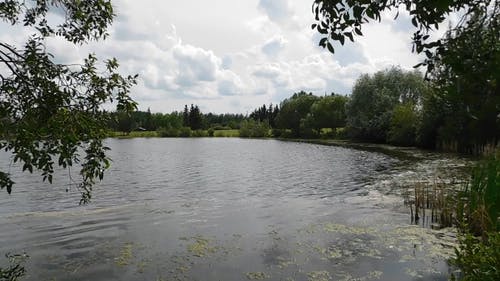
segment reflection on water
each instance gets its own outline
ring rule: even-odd
[[[80,195],[73,189],[66,193],[69,177],[65,170],[58,173],[53,186],[41,184],[39,177],[16,173],[19,169],[9,165],[9,157],[2,155],[2,169],[10,169],[17,184],[12,195],[0,194],[0,253],[27,251],[31,257],[27,264],[28,280],[194,280],[355,280],[408,280],[431,279],[446,280],[447,270],[446,258],[451,254],[454,238],[449,230],[434,231],[408,225],[409,218],[401,197],[409,180],[429,177],[436,168],[463,163],[458,159],[444,159],[431,154],[423,154],[420,161],[399,160],[382,154],[335,147],[265,140],[219,139],[140,139],[120,140],[110,139],[107,143],[112,149],[113,166],[96,190],[92,204],[87,206],[76,206]]]

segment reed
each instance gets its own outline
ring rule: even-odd
[[[419,224],[425,227],[436,228],[440,228],[453,226],[455,223],[457,218],[455,210],[456,208],[456,196],[458,192],[457,187],[460,183],[456,181],[447,182],[440,180],[435,180],[431,183],[425,182],[415,182],[405,195],[405,204],[410,210],[411,224]]]

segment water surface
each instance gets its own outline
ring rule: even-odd
[[[397,159],[383,154],[337,147],[269,140],[221,139],[208,138],[192,139],[108,139],[113,163],[103,182],[97,185],[91,205],[78,206],[79,194],[71,182],[78,179],[74,172],[58,171],[53,185],[43,184],[40,177],[19,172],[19,167],[11,164],[8,155],[2,155],[0,167],[13,173],[16,184],[12,195],[0,193],[0,253],[28,253],[26,280],[325,280],[446,280],[448,273],[447,258],[453,251],[453,234],[448,230],[435,231],[411,225],[402,195],[411,181],[432,178],[437,169],[448,170],[464,163],[461,159],[420,152],[420,161]]]

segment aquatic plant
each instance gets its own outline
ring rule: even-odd
[[[409,188],[405,195],[405,205],[409,206],[410,212],[411,222],[415,224],[420,224],[425,227],[437,228],[450,227],[456,224],[456,218],[457,194],[458,192],[457,187],[458,183],[454,181],[448,182],[437,179],[431,184],[423,182],[414,183],[413,188]]]
[[[8,259],[9,263],[8,267],[4,268],[0,267],[0,281],[14,281],[18,280],[26,274],[26,270],[24,266],[24,263],[29,256],[25,254],[6,254],[6,258]]]

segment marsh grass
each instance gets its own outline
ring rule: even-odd
[[[486,280],[500,280],[500,150],[478,163],[467,182],[460,184],[435,181],[433,184],[425,183],[415,183],[405,195],[405,204],[409,206],[412,223],[434,228],[439,227],[456,226],[459,232],[458,245],[455,250],[455,257],[450,260],[453,265],[457,266],[460,271],[458,274],[453,273],[451,279],[469,280],[473,281]]]
[[[411,189],[410,187],[404,195],[404,200],[405,204],[410,210],[411,224],[419,224],[425,227],[435,228],[438,229],[455,225],[457,219],[456,210],[458,189],[457,188],[462,182],[455,180],[447,182],[443,180],[436,179],[432,183],[422,182],[415,182]]]

